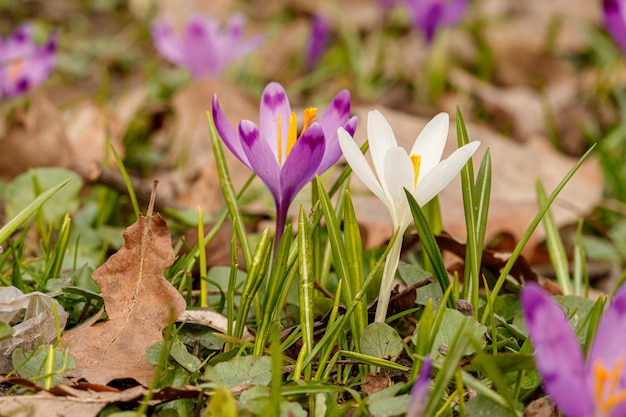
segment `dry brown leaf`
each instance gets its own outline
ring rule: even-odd
[[[141,87],[132,90],[126,94],[121,96],[114,105],[102,107],[89,100],[84,101],[74,106],[64,114],[67,136],[71,151],[72,161],[71,167],[86,179],[96,169],[98,164],[104,163],[106,156],[110,154],[108,142],[111,141],[120,157],[124,158],[124,148],[122,144],[122,138],[134,116],[147,95],[147,88]]]
[[[213,94],[217,94],[222,109],[232,123],[236,126],[241,119],[250,119],[258,123],[258,99],[252,97],[235,84],[222,79],[207,79],[203,80],[193,80],[173,97],[172,104],[175,116],[174,123],[165,135],[167,142],[164,146],[168,148],[163,174],[159,172],[160,186],[165,188],[170,195],[174,195],[182,206],[195,209],[199,204],[205,212],[214,212],[222,206],[223,199],[211,144],[209,137],[206,111],[211,111],[211,102]],[[252,172],[236,159],[228,149],[224,147],[224,153],[229,165],[231,176],[235,189],[240,189]]]
[[[164,220],[158,215],[140,216],[139,220],[124,231],[125,245],[92,274],[92,278],[101,288],[108,320],[87,326],[81,326],[66,333],[62,338],[63,345],[69,348],[76,361],[76,368],[72,373],[73,377],[84,378],[90,382],[105,384],[115,379],[132,378],[147,386],[154,375],[154,367],[146,361],[145,354],[148,347],[163,339],[162,330],[185,311],[185,300],[163,276],[163,270],[172,264],[174,259],[170,233]]]
[[[65,127],[58,109],[42,91],[38,90],[30,97],[30,104],[27,109],[21,108],[16,109],[15,116],[8,124],[5,134],[0,133],[0,176],[10,178],[18,175],[26,171],[30,168],[46,166],[69,167],[71,162],[70,149],[66,135]]]
[[[8,378],[0,377],[0,382],[22,387],[37,392],[33,395],[25,395],[0,397],[0,409],[4,415],[31,417],[36,416],[79,416],[84,417],[97,416],[104,407],[110,404],[125,403],[136,403],[143,399],[149,391],[146,387],[137,386],[121,391],[107,386],[81,383],[74,385],[60,385],[54,386],[48,391],[29,380],[15,377]],[[162,389],[154,390],[150,402],[152,406],[162,403],[183,398],[197,398],[202,391],[196,387],[188,386],[179,388],[167,387]]]

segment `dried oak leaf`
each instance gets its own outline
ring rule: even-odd
[[[184,299],[164,277],[162,271],[172,264],[174,259],[170,233],[165,222],[159,215],[149,216],[140,215],[138,221],[124,231],[125,245],[93,273],[92,277],[101,288],[108,320],[96,323],[88,323],[65,334],[62,338],[63,345],[68,346],[76,361],[76,368],[72,374],[73,377],[84,378],[90,382],[105,384],[115,379],[132,378],[147,386],[154,374],[154,367],[145,360],[146,348],[163,339],[162,330],[181,315],[186,307]]]
[[[121,391],[107,386],[84,383],[73,385],[58,385],[46,390],[27,379],[15,377],[5,378],[0,376],[0,382],[7,384],[24,388],[29,391],[34,391],[35,395],[15,395],[0,397],[0,407],[3,416],[10,415],[15,417],[50,416],[79,416],[83,417],[98,416],[104,407],[110,404],[126,404],[135,406],[140,401],[144,399],[148,391],[145,387],[137,386]],[[196,398],[203,392],[195,386],[185,386],[180,388],[168,387],[152,391],[152,397],[148,404],[152,406],[183,398]]]

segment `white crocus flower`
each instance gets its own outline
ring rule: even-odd
[[[413,195],[420,206],[426,204],[440,192],[457,174],[477,149],[481,142],[474,141],[458,149],[446,159],[441,161],[442,154],[446,143],[449,126],[449,117],[447,113],[437,114],[419,134],[409,154],[404,148],[398,146],[395,136],[389,124],[378,110],[369,112],[367,126],[369,146],[374,168],[374,172],[351,136],[342,128],[338,129],[339,144],[347,161],[354,172],[361,180],[387,207],[392,218],[394,230],[399,229],[399,235],[386,260],[375,319],[376,322],[384,322],[386,315],[395,273],[399,260],[403,234],[412,221],[412,216],[405,192],[405,188]]]

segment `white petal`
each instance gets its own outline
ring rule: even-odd
[[[399,147],[389,148],[385,157],[384,166],[385,176],[383,180],[383,188],[390,201],[393,208],[392,217],[394,221],[394,227],[406,227],[410,221],[411,217],[407,198],[404,189],[413,190],[414,176],[413,167],[407,151]]]
[[[417,138],[411,150],[410,154],[421,155],[420,175],[419,178],[421,178],[425,175],[439,163],[441,159],[447,139],[449,127],[449,117],[447,113],[441,112],[428,122]]]
[[[446,159],[440,163],[419,180],[416,188],[413,194],[421,207],[427,203],[443,189],[460,171],[479,146],[481,142],[473,141],[457,150]]]
[[[354,172],[367,187],[380,199],[386,203],[386,198],[379,182],[376,178],[363,154],[352,138],[343,127],[339,127],[337,133],[340,147],[346,160]]]
[[[368,113],[367,130],[370,153],[378,178],[382,179],[384,175],[383,173],[384,159],[388,149],[392,147],[397,147],[397,142],[391,127],[387,121],[378,110],[373,110]]]

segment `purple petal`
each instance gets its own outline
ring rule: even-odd
[[[55,65],[55,52],[57,39],[56,34],[52,34],[46,44],[38,48],[33,55],[33,59],[29,61],[25,68],[25,71],[29,80],[32,85],[40,85],[49,76]]]
[[[469,5],[468,0],[405,0],[405,2],[411,12],[415,26],[424,33],[427,42],[432,42],[437,31],[440,27],[453,25],[459,22],[463,17]]]
[[[276,201],[280,201],[281,193],[279,181],[280,175],[280,167],[270,148],[266,142],[260,138],[259,131],[252,121],[242,120],[239,124],[239,131],[242,141],[243,149],[247,156],[253,170],[266,185],[270,190]]]
[[[564,415],[570,417],[593,417],[594,404],[592,394],[588,388],[586,369],[582,351],[562,309],[553,301],[546,291],[536,284],[528,283],[521,293],[521,301],[526,322],[530,337],[535,349],[534,355],[537,368],[543,379],[545,390],[549,393]]]
[[[253,169],[242,146],[240,138],[235,129],[230,123],[222,111],[219,105],[216,94],[214,94],[212,101],[212,109],[213,119],[217,130],[223,142],[238,159],[245,165],[252,170]]]
[[[350,108],[351,104],[349,91],[343,90],[338,93],[325,110],[319,119],[319,123],[324,132],[326,145],[324,157],[316,173],[321,174],[324,172],[338,160],[341,155],[341,150],[338,142],[337,129],[342,126],[352,137],[355,131],[358,120],[356,116],[350,119]]]
[[[263,36],[259,35],[253,37],[249,39],[244,39],[244,34],[246,23],[245,15],[240,14],[236,14],[231,17],[226,28],[217,35],[215,56],[220,61],[219,65],[222,69],[227,67],[230,63],[247,55],[260,47],[264,41]]]
[[[427,401],[428,391],[430,384],[430,376],[432,365],[432,358],[428,355],[422,363],[418,377],[413,386],[408,411],[407,409],[406,417],[421,417],[424,411]]]
[[[625,54],[626,52],[626,25],[623,4],[620,0],[603,0],[604,18],[605,24],[608,31]]]
[[[324,133],[322,129],[318,123],[313,123],[296,142],[282,168],[280,175],[280,183],[281,197],[282,201],[285,205],[289,205],[295,196],[303,186],[311,180],[312,176],[316,171],[322,159],[325,150]]]
[[[287,135],[289,123],[289,118],[291,114],[291,107],[286,92],[280,83],[270,82],[265,88],[262,95],[260,107],[260,114],[259,127],[262,138],[267,141],[277,159],[278,151],[278,117],[280,116],[282,149],[281,154],[285,155],[287,143]]]
[[[315,15],[312,20],[311,25],[311,33],[306,51],[305,64],[307,70],[311,71],[323,55],[327,49],[330,41],[330,22],[321,15]]]
[[[626,361],[626,286],[622,286],[616,293],[608,307],[606,309],[599,323],[588,357],[588,365],[592,373],[594,364],[601,363],[603,367],[611,370],[615,367],[618,360]],[[626,373],[622,372],[621,377],[620,385],[622,389],[626,388]]]
[[[173,28],[164,22],[158,21],[151,26],[151,32],[154,44],[159,53],[176,65],[185,66],[184,58],[182,54],[182,43],[181,41],[174,32]]]
[[[21,25],[0,47],[0,60],[3,64],[0,68],[0,89],[4,98],[25,93],[31,88],[45,81],[54,67],[55,63],[56,35],[52,33],[45,45],[37,46],[34,42],[31,35],[32,29],[29,25]]]
[[[206,18],[200,15],[194,15],[188,21],[182,46],[182,51],[185,61],[185,65],[195,78],[213,75],[219,72],[223,68],[221,58],[218,53],[218,39],[219,23],[214,20]]]

